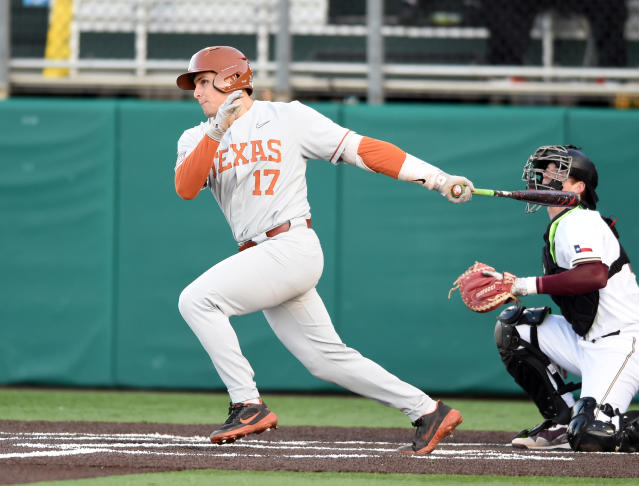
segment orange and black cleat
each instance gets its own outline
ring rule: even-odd
[[[462,423],[462,417],[460,412],[451,408],[439,400],[435,411],[424,415],[414,422],[413,426],[417,427],[413,443],[399,449],[400,452],[409,454],[422,455],[430,454],[441,440],[452,433],[457,426]]]
[[[229,407],[229,416],[221,428],[211,433],[210,438],[211,442],[215,444],[231,443],[238,439],[246,436],[250,434],[258,434],[277,427],[278,420],[276,415],[270,410],[261,399],[259,404],[231,403]]]

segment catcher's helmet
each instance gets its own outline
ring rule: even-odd
[[[585,183],[586,189],[582,197],[582,205],[590,209],[595,209],[598,199],[595,189],[598,183],[598,174],[594,164],[578,147],[571,145],[551,145],[539,147],[529,158],[524,167],[522,178],[526,183],[528,189],[545,189],[562,190],[563,183],[570,176]],[[535,212],[542,206],[528,203],[525,212]],[[555,172],[547,173],[546,168],[551,161],[557,166]],[[543,181],[545,171],[552,179],[544,185]]]
[[[250,95],[253,91],[252,72],[248,59],[241,51],[229,46],[212,46],[200,50],[191,57],[187,72],[178,76],[176,82],[178,87],[184,90],[195,90],[193,78],[196,73],[211,71],[215,73],[214,87],[225,93],[241,89],[246,89]],[[236,76],[234,80],[226,81],[229,77]]]

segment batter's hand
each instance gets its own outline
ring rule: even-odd
[[[472,197],[472,192],[474,189],[473,183],[465,177],[452,175],[443,172],[438,175],[435,178],[433,189],[439,192],[451,202],[456,204],[463,203],[470,201]],[[458,183],[463,189],[462,195],[457,196],[453,195],[451,188]]]
[[[236,119],[241,108],[241,103],[234,103],[242,97],[243,90],[236,90],[230,94],[218,109],[215,118],[209,120],[209,126],[207,129],[207,133],[210,138],[219,142],[226,131]]]

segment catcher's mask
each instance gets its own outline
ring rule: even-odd
[[[595,191],[598,183],[598,174],[594,164],[578,147],[571,145],[550,145],[540,147],[530,156],[523,169],[522,179],[526,184],[528,189],[553,190],[562,190],[564,182],[571,176],[585,183],[586,189],[581,197],[582,205],[590,209],[595,209],[598,197]],[[540,209],[541,205],[531,203],[527,203],[525,213],[532,213]],[[547,170],[547,166],[552,162],[557,166],[554,170]],[[543,180],[545,175],[550,177],[550,181],[544,184]]]
[[[195,74],[202,72],[212,72],[216,74],[213,84],[215,88],[225,93],[231,92],[240,89],[246,89],[250,95],[253,91],[252,72],[248,59],[241,51],[229,46],[212,46],[200,50],[191,57],[187,72],[180,75],[176,81],[177,86],[184,90],[195,90],[194,79]]]

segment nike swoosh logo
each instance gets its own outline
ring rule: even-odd
[[[258,123],[256,124],[256,128],[258,129],[262,127],[271,121],[272,120],[268,120],[262,123]]]
[[[420,182],[422,185],[426,183],[426,180],[421,178],[420,179],[416,179],[412,181],[415,182]]]
[[[430,436],[434,435],[433,432],[434,426],[435,428],[436,423],[433,423],[426,433],[424,434],[422,434],[422,439],[426,441],[429,441],[433,438]]]
[[[243,424],[247,424],[249,423],[258,416],[260,412],[258,412],[256,413],[250,417],[246,419],[242,419],[241,417],[240,422]]]

